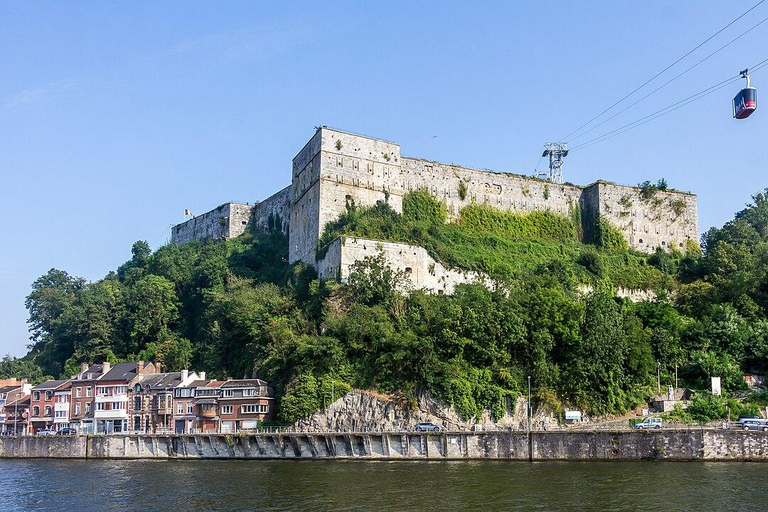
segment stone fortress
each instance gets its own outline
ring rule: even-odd
[[[484,204],[503,210],[523,213],[548,210],[566,216],[576,208],[596,219],[599,215],[622,233],[632,249],[651,253],[659,247],[667,250],[684,248],[687,240],[697,241],[699,237],[697,200],[694,194],[675,191],[658,191],[650,198],[644,198],[639,188],[599,181],[585,187],[550,182],[518,175],[486,171],[402,156],[398,144],[325,127],[320,128],[292,160],[292,184],[256,205],[228,203],[172,228],[172,243],[183,243],[199,239],[221,240],[239,236],[251,222],[258,231],[281,230],[289,235],[289,259],[291,263],[302,261],[315,267],[320,278],[346,279],[351,263],[382,250],[389,264],[408,273],[413,286],[437,293],[451,293],[455,285],[474,281],[479,277],[473,273],[447,268],[433,260],[423,248],[407,244],[350,237],[336,238],[318,260],[318,242],[324,226],[344,212],[349,204],[367,206],[386,200],[395,211],[402,212],[402,197],[411,190],[426,190],[447,205],[449,220],[457,219],[462,208],[471,204]]]

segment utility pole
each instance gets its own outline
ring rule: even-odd
[[[660,363],[661,362],[657,361],[657,392],[660,393]]]
[[[529,433],[531,429],[531,377],[529,374],[528,379],[528,394],[527,417],[527,429]]]
[[[678,387],[678,366],[676,363],[675,368],[675,389],[679,388]]]

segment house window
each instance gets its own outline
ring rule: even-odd
[[[234,395],[234,391],[230,389],[225,389],[227,390],[223,390],[223,397],[233,397]]]
[[[233,412],[233,406],[231,405],[223,405],[225,406],[221,406],[221,414],[232,414]]]
[[[46,391],[45,395],[45,399],[46,401],[50,401],[52,398],[52,391]]]
[[[37,417],[38,415],[39,417],[40,408],[38,406],[34,406],[36,407],[33,407],[33,416]]]
[[[76,415],[80,415],[81,413],[81,406],[78,402],[75,406],[75,413]]]
[[[267,405],[253,404],[246,405],[241,405],[241,412],[244,414],[265,413],[269,410]]]
[[[243,390],[243,396],[248,397],[256,396],[255,395],[255,389],[251,388],[248,388]]]
[[[50,406],[46,406],[45,409],[45,416],[51,416],[51,408]]]
[[[78,387],[75,390],[75,395],[78,399],[79,397],[80,399],[81,395],[82,388]]]
[[[96,410],[98,411],[102,411],[106,410],[106,406],[104,402],[98,402],[96,405]]]
[[[192,403],[188,403],[187,406],[187,414],[193,414],[193,405]]]
[[[91,403],[89,402],[88,401],[85,405],[86,414],[89,414],[91,411]]]
[[[134,409],[137,410],[137,411],[142,409],[142,398],[137,396],[137,397],[134,398]]]
[[[85,388],[86,392],[86,397],[91,397],[92,395],[92,389],[91,387],[87,387]]]
[[[40,393],[39,391],[35,391],[34,394],[34,399],[35,401],[39,401],[40,399]]]
[[[184,413],[184,409],[183,405],[185,405],[182,403],[178,403],[177,406],[177,414],[182,414]]]

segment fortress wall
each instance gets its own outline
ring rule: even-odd
[[[644,199],[639,188],[599,182],[588,187],[597,191],[597,209],[600,215],[621,231],[631,247],[644,252],[652,252],[658,247],[667,250],[684,250],[686,240],[698,241],[699,235],[697,203],[696,196],[689,193],[673,191],[657,191],[650,199]]]
[[[172,242],[178,244],[204,239],[219,240],[230,238],[238,235],[245,231],[253,207],[251,205],[236,203],[225,203],[215,209],[193,218],[172,228]]]
[[[511,174],[497,173],[411,158],[404,158],[401,189],[403,194],[413,190],[426,189],[434,196],[446,203],[450,219],[457,219],[461,209],[471,204],[485,204],[501,210],[520,212],[543,211],[549,210],[566,216],[578,205],[582,191],[581,187],[567,184],[556,184]],[[461,198],[459,190],[462,181],[466,190],[464,199]]]
[[[282,230],[285,234],[289,232],[291,187],[289,186],[260,202],[253,207],[252,221],[256,230],[265,232],[269,230],[269,219],[270,215],[274,218],[279,216],[282,223]]]
[[[320,278],[334,277],[344,281],[348,278],[353,264],[366,257],[375,256],[381,251],[384,255],[387,263],[391,268],[405,272],[412,288],[417,289],[425,289],[429,292],[452,294],[456,285],[484,281],[483,276],[476,272],[449,269],[433,259],[423,247],[413,245],[347,236],[337,239],[330,245],[324,258],[318,262],[318,274]]]

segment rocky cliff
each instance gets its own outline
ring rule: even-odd
[[[525,429],[525,398],[519,398],[515,404],[508,404],[508,414],[497,422],[493,420],[489,411],[485,411],[482,418],[462,419],[453,406],[434,398],[427,392],[419,393],[415,407],[398,401],[392,397],[368,391],[354,390],[332,404],[325,411],[319,411],[308,418],[299,421],[294,425],[297,429],[322,432],[327,431],[394,431],[411,430],[417,422],[432,422],[444,429],[453,431],[483,429],[492,427],[508,429]],[[544,416],[550,416],[544,411],[537,411],[533,421],[543,421]]]

